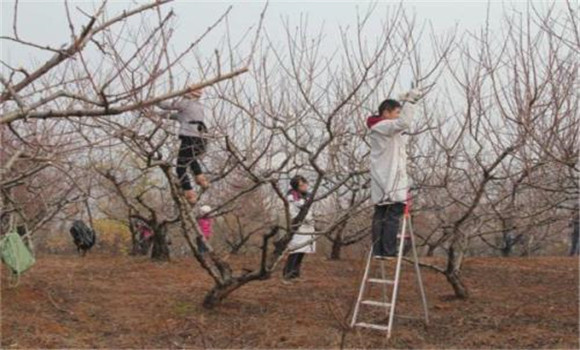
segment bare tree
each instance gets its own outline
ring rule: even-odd
[[[123,202],[123,218],[139,217],[160,232],[155,237],[164,237],[167,225],[178,221],[188,249],[215,283],[204,298],[204,306],[212,308],[245,284],[270,278],[288,252],[288,244],[311,209],[317,216],[316,238],[325,237],[333,243],[332,257],[339,258],[341,248],[363,240],[368,234],[366,216],[369,210],[367,129],[364,122],[379,101],[412,84],[426,86],[438,81],[437,89],[422,102],[420,120],[411,131],[410,165],[415,191],[414,215],[428,256],[441,250],[447,258],[445,267],[423,264],[445,275],[458,297],[469,296],[461,274],[463,263],[476,241],[509,253],[515,243],[507,239],[512,232],[531,248],[550,237],[548,229],[566,216],[570,201],[578,197],[578,123],[577,67],[578,36],[575,13],[571,6],[565,14],[536,11],[532,6],[524,16],[506,16],[502,32],[493,32],[487,27],[458,39],[453,32],[440,36],[428,32],[403,10],[402,5],[392,7],[384,20],[381,32],[368,33],[374,7],[357,17],[357,26],[340,30],[340,47],[327,53],[323,33],[315,35],[305,19],[296,26],[283,20],[286,34],[281,43],[261,32],[262,20],[241,37],[250,49],[246,53],[227,30],[214,55],[204,57],[193,48],[219,25],[227,26],[228,10],[182,52],[173,52],[172,40],[173,11],[163,12],[166,1],[157,1],[105,18],[103,2],[90,16],[80,32],[69,14],[71,41],[60,50],[21,40],[16,29],[7,40],[50,52],[53,56],[31,72],[5,64],[10,74],[1,80],[6,90],[1,94],[3,135],[10,137],[1,183],[4,202],[12,206],[2,213],[4,220],[18,212],[26,200],[15,198],[15,186],[33,187],[50,168],[52,179],[66,172],[67,185],[52,187],[46,218],[71,202],[117,196]],[[158,102],[173,99],[206,85],[209,98],[203,101],[210,113],[208,117],[211,142],[203,159],[212,187],[200,194],[199,202],[212,205],[211,217],[221,217],[230,249],[223,251],[208,244],[208,252],[200,253],[196,209],[185,199],[175,174],[175,142],[169,121],[161,117],[155,107]],[[310,179],[312,200],[291,218],[287,196],[288,179],[298,173]],[[236,271],[226,258],[252,240],[256,265]],[[135,23],[135,31],[122,33],[132,49],[126,50],[118,44],[123,24]],[[100,174],[107,182],[95,185],[88,174]],[[168,256],[170,250],[159,240],[160,256]],[[88,54],[102,58],[103,64],[89,63]],[[195,63],[195,77],[185,65],[184,60]],[[505,237],[499,246],[490,238],[499,235]],[[429,60],[423,59],[426,48],[430,51]],[[527,240],[532,229],[534,241]],[[45,136],[38,141],[36,131]]]
[[[415,167],[429,170],[421,182],[422,191],[421,202],[426,208],[435,208],[436,226],[441,232],[430,245],[443,248],[448,261],[444,268],[430,266],[445,275],[458,297],[468,297],[468,290],[461,277],[461,268],[472,239],[495,233],[504,233],[508,230],[549,224],[559,215],[553,209],[572,198],[578,198],[577,181],[557,181],[561,188],[555,188],[551,179],[562,175],[577,180],[578,172],[576,162],[578,145],[577,135],[569,134],[578,128],[577,94],[572,93],[577,82],[577,63],[575,51],[562,38],[569,38],[573,29],[565,24],[557,31],[537,24],[566,18],[551,11],[541,14],[530,9],[525,15],[515,14],[504,17],[505,31],[491,33],[489,26],[463,40],[459,58],[448,61],[448,70],[454,81],[452,88],[461,92],[460,100],[449,96],[445,102],[448,122],[429,132],[433,138],[427,142],[433,152]],[[545,193],[539,189],[546,180],[551,184]]]
[[[116,138],[105,134],[94,123],[100,118],[111,118],[110,123],[119,123],[129,126],[123,114],[145,110],[158,102],[185,94],[195,89],[232,78],[247,71],[247,62],[233,62],[230,72],[222,72],[219,58],[212,64],[218,67],[216,75],[210,77],[206,75],[195,84],[191,74],[176,82],[173,76],[200,41],[224,21],[229,9],[210,27],[181,52],[170,52],[171,38],[174,12],[161,10],[170,0],[160,0],[130,8],[113,15],[107,13],[106,0],[101,3],[90,13],[78,8],[74,10],[64,3],[70,34],[69,42],[58,48],[25,40],[19,33],[18,0],[14,5],[14,15],[11,34],[0,37],[3,42],[26,47],[51,56],[47,60],[32,68],[14,67],[2,60],[3,73],[0,77],[4,90],[0,96],[2,135],[2,157],[9,166],[3,167],[1,184],[3,199],[2,221],[4,232],[8,223],[15,223],[14,215],[18,214],[19,220],[28,223],[30,233],[52,218],[67,204],[77,201],[85,201],[90,194],[85,172],[74,170],[88,168],[78,157],[87,152],[102,152],[103,147],[111,147]],[[24,210],[27,200],[42,198],[39,209]],[[159,86],[171,80],[171,86],[181,86],[160,94]],[[51,196],[45,195],[47,191],[57,192],[58,188],[62,191]],[[130,47],[124,43],[132,40]],[[59,186],[51,186],[53,180]]]

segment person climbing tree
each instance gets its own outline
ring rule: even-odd
[[[301,225],[296,230],[288,246],[290,252],[283,273],[283,280],[286,282],[294,281],[300,277],[300,272],[302,261],[306,253],[315,253],[316,249],[314,232],[315,232],[312,210],[309,210]],[[291,187],[288,193],[287,199],[289,204],[289,209],[291,218],[296,218],[299,214],[301,209],[306,203],[312,199],[308,192],[308,182],[302,175],[297,175],[292,178],[290,183]]]
[[[384,100],[379,106],[378,115],[367,117],[367,126],[370,130],[370,147],[371,199],[375,206],[372,224],[373,255],[377,258],[395,257],[397,253],[396,242],[400,219],[403,214],[409,186],[406,168],[407,157],[406,150],[407,136],[403,133],[410,128],[414,112],[414,104],[423,96],[423,91],[419,89],[414,89],[400,96],[400,101],[389,99]],[[403,106],[401,102],[407,102]]]
[[[192,204],[197,203],[197,195],[192,186],[187,173],[189,167],[195,176],[195,182],[203,189],[208,189],[210,185],[203,172],[199,160],[200,157],[205,153],[207,145],[207,140],[206,136],[207,128],[204,122],[205,116],[205,109],[203,105],[199,100],[202,94],[202,89],[197,89],[184,96],[182,100],[173,103],[163,102],[159,103],[158,107],[165,110],[176,110],[177,113],[168,114],[170,119],[179,121],[180,125],[179,133],[180,145],[178,154],[176,171],[182,188],[184,190],[187,200]]]
[[[205,242],[209,240],[213,232],[213,228],[212,227],[213,223],[213,219],[208,215],[211,211],[211,207],[207,205],[203,205],[200,209],[200,215],[197,220],[199,226],[203,237],[197,237],[197,243],[199,250],[202,254],[208,251]]]

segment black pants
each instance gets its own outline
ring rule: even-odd
[[[283,277],[286,279],[291,279],[300,277],[300,269],[302,261],[304,257],[305,253],[291,253],[288,257],[285,267],[283,271]]]
[[[404,212],[405,204],[398,202],[393,204],[379,205],[375,206],[375,210],[372,223],[373,256],[397,256],[397,245],[396,247],[397,236],[399,229],[400,219]]]
[[[199,237],[198,236],[196,240],[197,244],[199,253],[201,253],[202,254],[207,252],[208,251],[207,247],[204,242],[203,238]]]
[[[571,243],[570,256],[579,255],[580,255],[579,236],[579,235],[578,231],[574,231],[571,235]]]
[[[188,176],[187,175],[187,168],[190,167],[194,175],[198,175],[203,173],[199,162],[198,157],[204,153],[206,149],[206,141],[204,138],[189,136],[184,136],[180,135],[179,137],[181,142],[178,155],[176,171],[183,190],[191,190],[192,186]]]

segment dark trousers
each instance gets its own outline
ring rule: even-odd
[[[285,267],[283,271],[283,277],[286,279],[291,279],[300,277],[300,269],[302,261],[304,257],[305,253],[293,253],[288,256],[287,261]]]
[[[570,256],[579,255],[580,255],[579,237],[579,233],[580,232],[576,231],[572,233],[571,238],[571,243]]]
[[[373,256],[397,256],[397,248],[396,244],[397,240],[397,236],[399,229],[400,219],[404,212],[405,204],[398,202],[393,204],[379,205],[375,206],[372,224]]]
[[[204,242],[203,238],[199,237],[198,236],[196,240],[197,244],[199,253],[203,254],[204,253],[208,251],[206,244]]]
[[[191,190],[192,186],[187,173],[187,169],[190,168],[195,176],[203,173],[198,158],[206,151],[206,141],[204,138],[180,135],[179,138],[181,142],[178,155],[177,162],[176,172],[183,190]]]

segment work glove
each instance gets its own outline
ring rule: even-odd
[[[401,94],[398,97],[400,101],[408,102],[413,104],[417,102],[426,94],[426,90],[421,88],[415,88]]]

